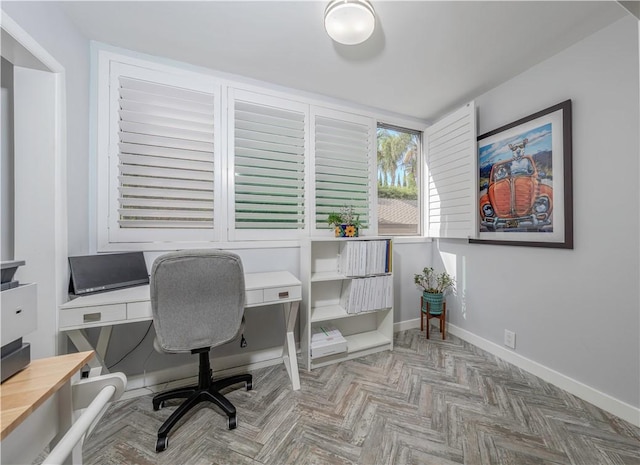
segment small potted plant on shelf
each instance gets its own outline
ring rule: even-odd
[[[355,212],[353,206],[343,206],[339,212],[330,212],[327,219],[327,223],[334,228],[335,237],[358,237],[361,224],[359,217]]]
[[[421,273],[413,275],[415,284],[423,290],[423,297],[424,305],[429,304],[429,313],[437,315],[442,313],[442,306],[444,294],[455,288],[455,281],[445,270],[441,273],[436,273],[432,267],[425,267]],[[426,312],[426,307],[421,310]]]

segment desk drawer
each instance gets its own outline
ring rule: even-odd
[[[256,290],[252,290],[246,291],[246,300],[245,305],[248,306],[258,304],[263,302],[264,300],[263,289],[260,289]]]
[[[301,286],[289,286],[291,287],[269,288],[264,290],[264,303],[275,302],[283,300],[300,299],[301,295]]]
[[[85,325],[86,327],[99,326],[109,322],[121,320],[126,320],[127,316],[126,304],[115,304],[111,305],[98,306],[61,310],[59,314],[59,324],[60,328],[80,326]]]
[[[3,291],[0,294],[1,326],[0,324],[2,344],[7,344],[19,338],[27,335],[37,329],[37,287],[35,283],[31,283]]]
[[[152,318],[152,310],[150,301],[144,301],[142,302],[135,302],[127,304],[127,319],[129,320],[145,318]]]

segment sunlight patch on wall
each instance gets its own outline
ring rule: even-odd
[[[466,257],[464,256],[460,257],[461,266],[458,269],[458,256],[455,254],[439,251],[440,255],[445,271],[453,277],[456,283],[453,295],[460,304],[460,308],[463,318],[466,318]]]

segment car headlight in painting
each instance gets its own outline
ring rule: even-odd
[[[534,206],[534,209],[537,214],[541,214],[546,213],[549,211],[549,199],[545,197],[538,198]]]
[[[484,204],[482,207],[482,211],[484,216],[487,217],[493,217],[494,215],[494,211],[491,205],[489,204]]]

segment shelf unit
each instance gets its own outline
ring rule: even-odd
[[[342,294],[347,288],[348,284],[351,280],[374,276],[389,276],[392,281],[392,240],[387,237],[363,237],[354,238],[313,238],[305,240],[301,247],[302,308],[300,313],[302,362],[307,370],[351,359],[381,351],[393,349],[393,306],[357,313],[348,313],[340,303]],[[344,253],[348,243],[358,241],[386,241],[390,250],[388,256],[388,272],[368,275],[346,276],[340,271],[340,256]],[[340,330],[347,342],[347,351],[342,353],[312,358],[310,345],[311,337],[314,327],[329,323]],[[393,302],[393,288],[391,291],[391,302]]]

